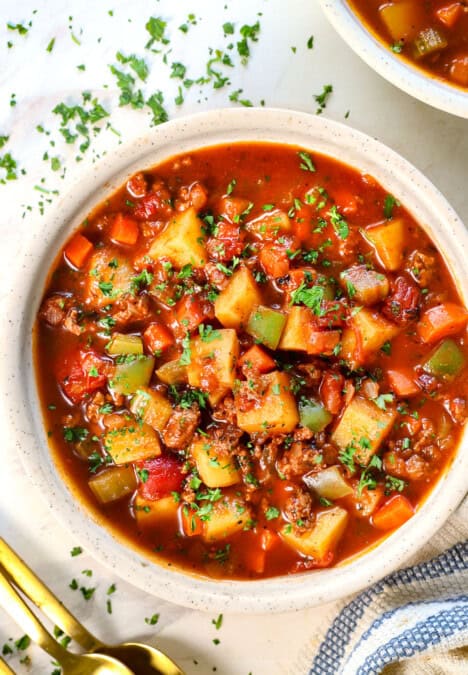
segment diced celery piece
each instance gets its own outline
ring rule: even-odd
[[[413,53],[415,58],[420,59],[427,55],[446,48],[448,44],[447,40],[441,32],[434,28],[430,27],[421,31],[414,40],[413,45]]]
[[[320,432],[332,421],[333,417],[320,403],[310,400],[300,402],[299,406],[300,424],[314,432]]]
[[[345,496],[353,493],[353,489],[344,478],[337,466],[332,466],[317,473],[311,473],[304,475],[303,480],[308,488],[312,489],[321,497],[332,500],[341,498]]]
[[[171,385],[172,384],[182,384],[187,383],[187,366],[180,363],[180,359],[179,358],[165,363],[156,370],[156,375],[163,383]]]
[[[114,376],[110,382],[110,386],[117,394],[130,395],[136,393],[138,389],[148,386],[154,369],[154,358],[147,356],[137,356],[133,359],[129,359],[116,365]]]
[[[128,354],[136,354],[138,355],[143,354],[143,343],[141,337],[136,335],[130,335],[115,333],[106,348],[107,353],[111,355]]]
[[[97,499],[103,504],[115,501],[133,492],[137,486],[137,481],[133,466],[123,466],[121,467],[113,467],[105,470],[94,476],[89,480],[88,484]]]
[[[276,310],[260,305],[250,315],[246,331],[257,340],[272,349],[276,349],[279,343],[287,318],[285,314]]]
[[[459,345],[453,339],[445,339],[437,348],[423,366],[424,371],[436,376],[445,376],[454,377],[460,372],[465,364],[465,357]]]

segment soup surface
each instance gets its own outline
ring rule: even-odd
[[[400,54],[427,72],[462,88],[468,90],[468,0],[451,1],[447,0],[369,0],[347,0],[350,5],[388,46],[396,55]]]
[[[466,416],[466,313],[440,254],[403,206],[372,178],[335,160],[291,146],[253,143],[206,148],[180,156],[130,178],[125,186],[94,210],[68,241],[52,269],[37,320],[36,353],[37,378],[52,449],[67,482],[102,519],[152,558],[212,577],[248,579],[286,574],[333,565],[365,549],[409,520],[453,457]]]

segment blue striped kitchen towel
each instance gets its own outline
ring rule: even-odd
[[[337,607],[322,635],[320,645],[309,654],[309,675],[375,675],[386,674],[429,675],[468,674],[468,499],[464,503],[444,527],[420,553],[412,566],[396,571],[346,603]]]

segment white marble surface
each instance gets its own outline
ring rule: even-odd
[[[68,192],[98,154],[130,139],[150,121],[147,113],[118,107],[114,80],[108,68],[118,50],[144,56],[152,68],[146,91],[164,90],[170,117],[230,104],[228,93],[243,87],[243,96],[257,103],[264,98],[266,105],[316,112],[314,97],[326,83],[335,87],[325,114],[342,122],[349,111],[347,122],[393,147],[429,176],[463,217],[468,222],[468,122],[437,111],[416,102],[376,76],[336,37],[313,0],[207,0],[197,3],[193,0],[80,0],[79,4],[70,0],[18,0],[14,3],[0,1],[0,135],[11,136],[0,155],[10,152],[27,174],[0,187],[2,214],[0,220],[0,310],[3,321],[16,309],[14,297],[15,257],[32,229],[40,229],[43,217],[37,203],[48,196],[33,186]],[[218,632],[211,622],[215,616],[195,612],[164,603],[113,577],[85,553],[72,559],[69,550],[78,544],[59,526],[38,495],[31,491],[11,450],[13,443],[4,412],[0,408],[0,533],[16,548],[88,626],[109,642],[127,638],[150,640],[167,650],[190,675],[217,672],[226,675],[303,675],[306,671],[299,663],[301,653],[314,637],[314,630],[331,610],[329,606],[288,615],[236,616],[225,611],[223,625]],[[207,49],[227,46],[221,27],[225,21],[235,22],[236,32],[243,23],[262,22],[259,42],[253,45],[250,63],[230,71],[232,86],[222,90],[194,87],[179,109],[172,102],[178,87],[159,57],[144,51],[147,36],[143,25],[151,15],[167,19],[172,51],[168,60],[186,63],[189,77],[200,76],[209,57]],[[91,90],[112,113],[111,122],[121,137],[105,129],[94,141],[83,162],[75,163],[76,151],[61,139],[52,109],[58,102],[77,103],[83,90]],[[0,647],[10,637],[17,638],[23,633],[0,611]],[[28,672],[49,673],[54,669],[34,648],[29,650],[32,662]],[[87,602],[67,586],[73,577],[86,586],[98,586],[93,598]],[[58,156],[66,170],[53,173],[42,155],[47,149],[50,156]],[[25,37],[6,29],[6,22],[27,24],[31,19],[32,25]],[[186,36],[176,29],[192,11],[198,19]],[[107,587],[115,582],[118,589],[112,597],[113,615],[106,613]],[[155,627],[146,625],[145,618],[158,612],[161,618]],[[16,658],[12,662],[19,673],[28,671]],[[52,135],[39,134],[35,129],[41,123]],[[315,36],[313,51],[306,48],[309,36]],[[45,48],[55,36],[55,45],[51,54]],[[80,574],[85,568],[93,571],[92,579]],[[81,44],[72,41],[69,25]],[[13,92],[17,105],[10,107]],[[84,72],[76,67],[85,64]]]

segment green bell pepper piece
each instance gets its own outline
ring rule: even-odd
[[[300,424],[314,432],[320,432],[331,422],[333,418],[332,414],[328,411],[320,404],[311,400],[299,402]]]
[[[286,315],[276,310],[263,306],[258,306],[251,314],[248,321],[246,331],[258,341],[264,344],[271,349],[276,349],[280,341],[281,335],[287,319]]]
[[[445,376],[454,377],[460,372],[465,364],[465,358],[461,349],[455,341],[451,339],[445,339],[437,348],[423,366],[424,371],[436,376]]]
[[[137,355],[135,359],[127,359],[123,362],[116,365],[114,376],[110,383],[111,388],[117,393],[125,395],[134,394],[138,390],[149,385],[153,371],[155,359],[153,357]]]
[[[115,333],[106,347],[107,353],[111,355],[128,354],[136,354],[138,355],[143,354],[143,342],[140,336]]]

